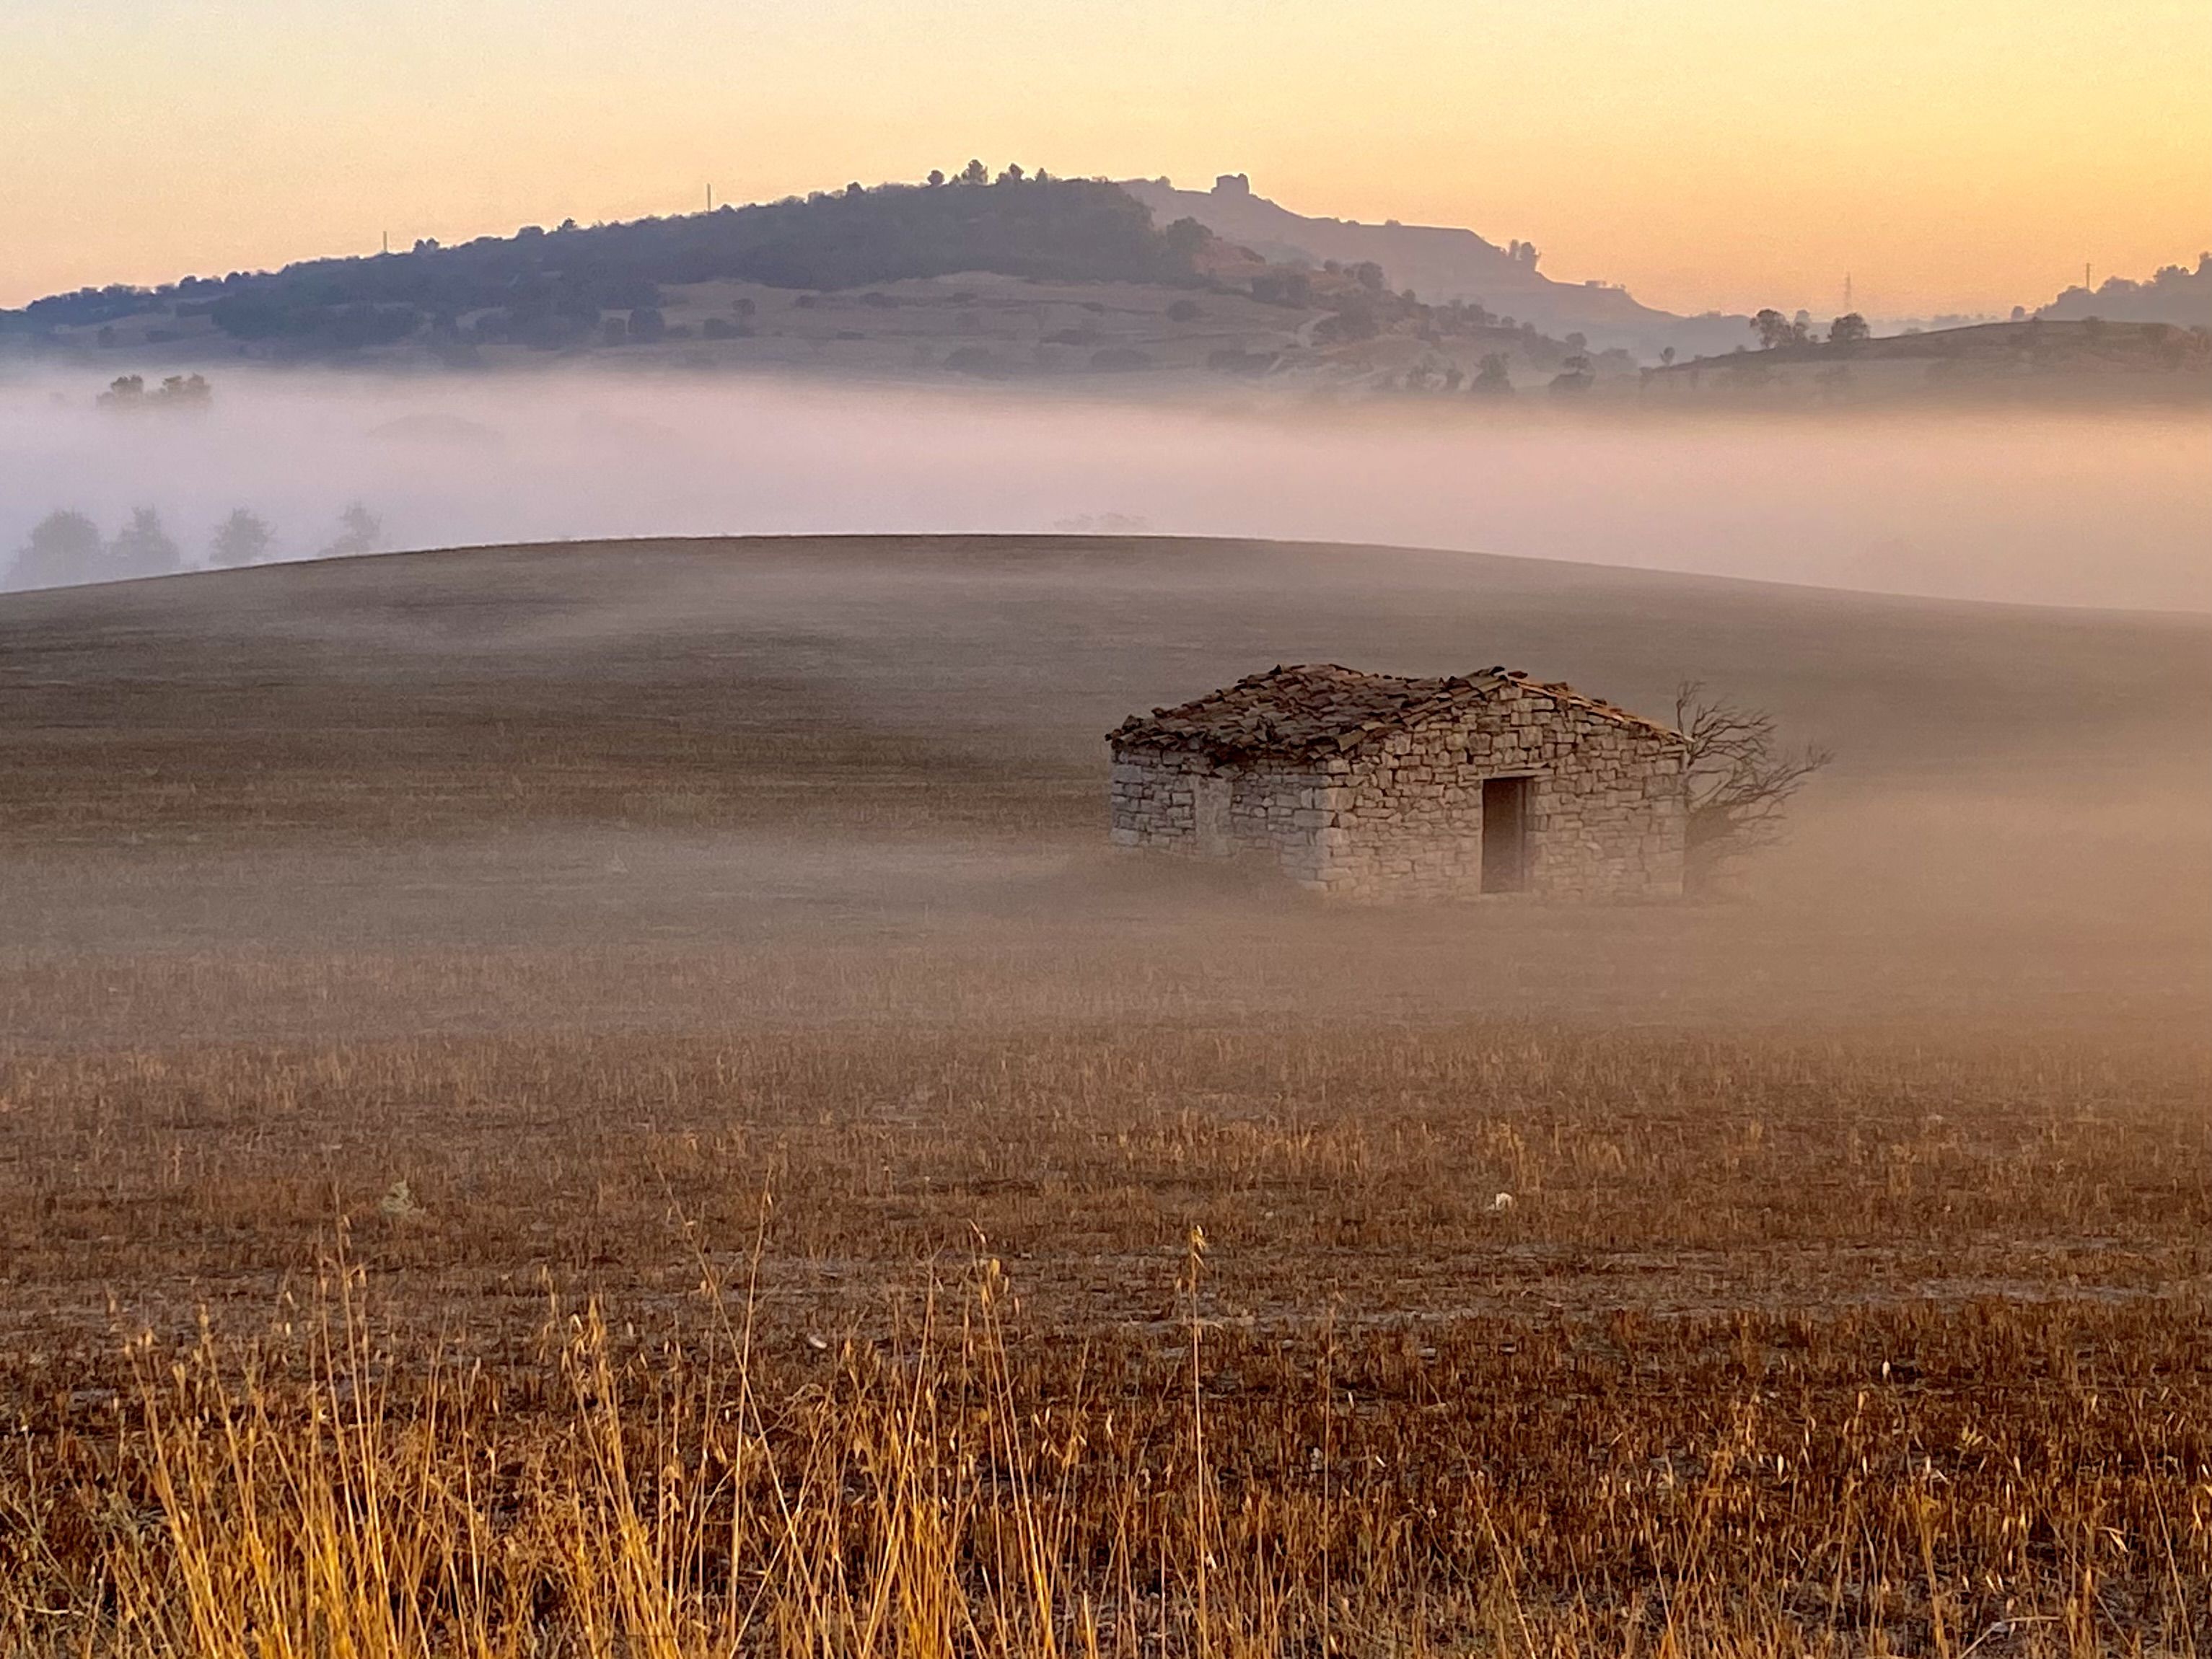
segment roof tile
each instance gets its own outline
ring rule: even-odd
[[[1494,699],[1509,681],[1620,723],[1680,740],[1678,732],[1559,684],[1531,680],[1524,672],[1496,667],[1472,676],[1419,678],[1368,673],[1331,664],[1276,666],[1181,706],[1153,709],[1151,717],[1132,716],[1108,736],[1114,747],[1190,750],[1223,760],[1264,755],[1302,759],[1347,751],[1376,735],[1399,732],[1462,706]]]

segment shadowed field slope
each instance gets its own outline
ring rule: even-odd
[[[724,797],[749,816],[805,790],[870,779],[930,785],[930,803],[1018,793],[1060,826],[1086,823],[1106,728],[1128,712],[1178,702],[1274,661],[1328,660],[1408,675],[1464,672],[1504,661],[1663,718],[1680,680],[1703,679],[1774,711],[1795,734],[1838,747],[1844,777],[1872,781],[2060,761],[2087,773],[2202,757],[2199,715],[2212,700],[2212,623],[2202,619],[1948,604],[1454,553],[1166,539],[932,537],[651,541],[475,550],[258,569],[0,600],[0,744],[21,787],[0,809],[10,836],[212,827],[232,810],[274,829],[301,817],[370,825],[382,813],[431,821],[630,811],[641,791]]]

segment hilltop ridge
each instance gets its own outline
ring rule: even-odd
[[[1650,385],[1768,398],[1797,388],[1827,400],[1919,395],[1960,380],[1976,395],[2203,396],[2203,333],[2136,319],[2101,330],[2091,307],[2121,318],[2212,303],[2212,261],[2062,296],[2044,333],[1945,329],[1870,346],[1856,315],[1814,378],[1782,372],[1804,355],[1747,349],[1747,335],[1784,326],[1780,312],[1683,318],[1643,305],[1618,285],[1553,282],[1528,242],[1495,243],[1467,228],[1307,217],[1254,192],[1245,174],[1223,174],[1208,192],[1176,190],[1170,181],[1066,179],[971,162],[955,177],[817,191],[771,203],[587,227],[574,222],[366,256],[323,258],[147,287],[87,288],[0,313],[0,343],[18,357],[96,364],[116,407],[169,406],[166,392],[143,397],[148,376],[247,361],[470,369],[581,359],[699,370],[749,368],[887,379],[952,375],[989,380],[1137,376],[1145,386],[1260,381],[1324,395],[1491,398],[1523,389],[1615,398]],[[1776,338],[1806,343],[1811,320],[1802,313]]]
[[[316,260],[145,289],[118,285],[52,296],[0,316],[0,330],[28,354],[104,360],[116,403],[141,392],[149,369],[248,360],[476,368],[590,356],[690,368],[746,366],[895,378],[949,374],[985,379],[1146,373],[1377,390],[1501,392],[1564,376],[1575,386],[1633,368],[1629,356],[1456,303],[1430,307],[1391,287],[1378,264],[1279,264],[1185,217],[1167,222],[1117,185],[1006,169],[994,179],[975,161],[956,177],[823,191],[761,205],[605,225],[534,227],[447,247],[425,239],[406,252]]]
[[[2145,281],[2112,276],[2093,290],[2081,284],[2069,288],[2036,315],[2056,320],[2089,320],[2166,323],[2198,328],[2212,328],[2212,251],[2201,253],[2194,270],[2179,264],[2164,266]]]
[[[1540,252],[1531,243],[1515,240],[1502,247],[1467,228],[1380,223],[1304,216],[1254,191],[1247,174],[1219,176],[1210,191],[1176,189],[1168,179],[1121,180],[1121,188],[1146,206],[1159,226],[1187,219],[1275,263],[1319,265],[1328,262],[1380,264],[1394,287],[1410,290],[1425,303],[1479,305],[1554,335],[1579,331],[1597,348],[1620,347],[1647,357],[1670,345],[1683,352],[1724,350],[1743,340],[1749,319],[1716,313],[1692,319],[1644,306],[1620,286],[1595,281],[1579,283],[1558,282],[1538,270]]]
[[[458,335],[462,318],[498,313],[498,337],[538,347],[582,343],[601,331],[606,312],[653,312],[664,286],[736,280],[780,289],[830,290],[975,270],[1021,278],[1196,285],[1203,282],[1198,256],[1210,234],[1194,223],[1156,228],[1142,207],[1109,183],[1006,171],[994,181],[976,161],[954,179],[933,172],[928,184],[863,185],[697,214],[583,227],[568,219],[550,233],[538,225],[447,247],[427,238],[405,252],[298,262],[273,272],[234,271],[221,278],[191,276],[153,290],[118,284],[46,297],[0,318],[0,330],[36,336],[57,328],[96,325],[145,312],[149,300],[169,301],[179,316],[205,314],[226,336],[304,349],[358,349],[404,340],[427,324],[433,334]]]
[[[412,339],[449,354],[488,343],[559,349],[605,343],[611,313],[655,313],[668,301],[662,290],[732,282],[824,293],[973,272],[1021,280],[1222,288],[1301,305],[1314,289],[1378,290],[1499,320],[1504,327],[1647,357],[1724,349],[1742,339],[1747,319],[1717,314],[1687,319],[1642,305],[1618,285],[1559,283],[1538,271],[1539,250],[1519,240],[1501,247],[1467,228],[1308,218],[1253,192],[1245,174],[1223,174],[1210,192],[1176,191],[1169,181],[1059,178],[1010,167],[994,179],[976,161],[953,177],[816,191],[770,203],[610,224],[533,226],[447,247],[426,238],[404,252],[298,261],[277,270],[190,276],[153,289],[113,284],[46,296],[0,315],[0,334],[49,342],[160,311],[184,320],[204,315],[223,337],[288,356],[361,352]],[[1325,278],[1338,270],[1359,274],[1339,284]]]

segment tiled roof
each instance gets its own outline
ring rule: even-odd
[[[1413,678],[1364,672],[1334,665],[1279,666],[1182,705],[1128,719],[1108,736],[1115,749],[1142,748],[1194,750],[1223,761],[1261,755],[1308,759],[1352,750],[1371,737],[1395,732],[1469,704],[1495,699],[1509,684],[1653,733],[1680,739],[1673,731],[1561,684],[1540,682],[1501,667],[1464,678]]]

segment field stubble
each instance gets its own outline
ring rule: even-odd
[[[1948,609],[1354,550],[961,543],[539,550],[379,562],[15,599],[0,620],[0,1643],[31,1653],[239,1656],[1154,1655],[2197,1652],[2212,1639],[2212,1216],[2198,623]],[[1126,710],[1291,656],[1466,669],[1477,645],[1652,707],[1684,671],[1709,672],[1847,755],[1747,906],[1324,914],[1243,877],[1113,863],[1097,853],[1097,733]]]
[[[19,1644],[216,1652],[1119,1652],[1681,1650],[2192,1651],[2212,1589],[2212,1156],[2203,1050],[2049,1040],[1975,1045],[1349,1021],[1335,1026],[823,1028],[712,1036],[492,1036],[14,1057],[1,1084],[14,1119],[5,1221],[10,1314],[0,1379],[20,1428],[0,1511],[0,1569]]]

